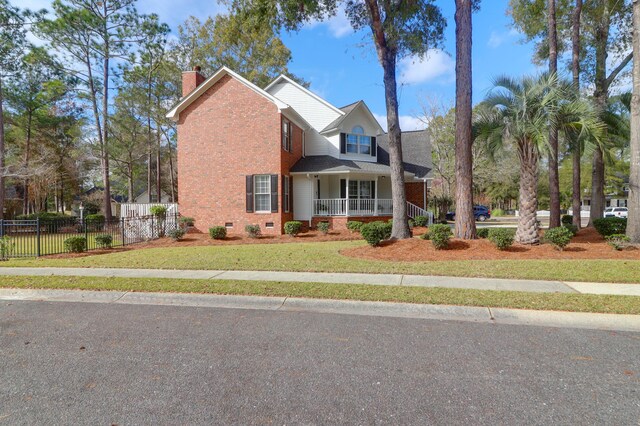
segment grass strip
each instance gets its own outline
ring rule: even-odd
[[[385,286],[341,284],[215,280],[136,278],[113,278],[46,276],[2,276],[0,280],[0,287],[9,288],[38,289],[62,289],[160,292],[292,297],[302,297],[324,299],[371,301],[469,306],[496,307],[542,310],[623,314],[640,314],[640,298],[632,296],[622,296],[552,293],[538,293],[503,291]]]

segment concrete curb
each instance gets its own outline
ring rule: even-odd
[[[339,284],[354,284],[453,288],[462,289],[558,293],[605,294],[631,296],[640,296],[640,284],[588,283],[534,280],[432,276],[393,274],[335,273],[308,272],[266,271],[185,270],[104,268],[65,268],[43,267],[0,267],[0,276],[68,276],[101,277],[192,279],[214,279],[260,281],[305,282]]]
[[[294,312],[307,312],[440,320],[465,321],[506,325],[522,325],[640,332],[640,315],[623,315],[522,310],[515,309],[398,303],[275,297],[208,295],[199,294],[155,293],[109,291],[57,290],[0,289],[0,301],[26,301],[127,304],[136,305],[161,305],[234,309],[249,309]]]

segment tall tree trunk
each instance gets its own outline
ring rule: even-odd
[[[133,176],[134,160],[133,160],[131,152],[129,152],[129,156],[127,166],[127,180],[128,186],[127,184],[128,196],[128,202],[132,203],[134,201],[133,184]]]
[[[147,82],[147,193],[148,203],[152,203],[152,138],[151,115],[151,77],[152,76],[148,75]]]
[[[473,196],[472,121],[472,0],[456,0],[455,20],[456,24],[456,102],[455,125],[455,156],[456,200],[455,236],[464,239],[476,239],[476,230],[473,203]]]
[[[558,159],[558,132],[557,128],[549,129],[549,138],[550,152],[548,157],[549,173],[550,212],[550,219],[549,228],[560,226],[560,195],[559,182]],[[557,37],[556,14],[556,5],[555,0],[548,0],[548,6],[549,62],[549,72],[553,75],[557,75]]]
[[[156,154],[156,190],[157,202],[161,202],[162,200],[161,174],[161,134],[158,128],[156,134],[157,143]]]
[[[538,172],[538,152],[530,141],[525,141],[520,143],[518,148],[520,160],[520,181],[519,204],[519,217],[515,240],[520,243],[525,244],[535,244],[539,243],[537,216],[537,194]]]
[[[109,60],[110,54],[109,31],[106,27],[106,23],[108,14],[107,5],[108,1],[102,1],[103,11],[105,18],[105,28],[103,29],[105,37],[103,51],[103,97],[102,101],[103,129],[103,160],[102,158],[103,168],[104,194],[103,195],[104,213],[106,220],[112,220],[110,181],[109,157],[108,144],[108,123],[109,75]]]
[[[24,167],[25,174],[27,174],[29,165],[30,157],[31,134],[32,122],[32,118],[33,114],[30,110],[27,121],[27,130],[25,146]],[[27,176],[23,181],[23,213],[28,214],[28,198],[29,188],[28,190],[29,180]]]
[[[595,86],[594,95],[596,106],[601,113],[606,109],[608,97],[608,88],[606,75],[607,71],[607,51],[610,21],[607,3],[605,1],[604,10],[602,18],[596,25],[595,36]],[[602,149],[598,145],[594,151],[592,163],[592,184],[589,226],[593,226],[594,219],[602,218],[605,207],[605,196],[604,192],[605,180],[605,167]]]
[[[4,126],[3,103],[3,95],[2,76],[0,76],[0,219],[4,219],[5,197],[5,185],[4,178],[5,170],[4,172],[5,164],[5,137]]]
[[[171,143],[168,139],[167,141],[168,145],[169,163],[170,182],[171,188],[171,199],[172,203],[176,203],[175,190],[175,181],[173,157],[173,152],[172,148]]]
[[[581,183],[581,170],[582,142],[576,139],[572,152],[572,161],[573,165],[572,174],[572,203],[573,225],[580,229],[581,225],[581,206],[582,202]],[[573,83],[576,91],[580,92],[580,35],[582,4],[582,0],[576,0],[575,8],[572,17],[572,67]]]
[[[640,243],[640,59],[640,17],[640,0],[633,0],[633,54],[634,58],[632,76],[633,74],[633,87],[631,104],[630,159],[630,185],[628,205],[629,209],[629,215],[627,223],[627,236],[635,243]]]

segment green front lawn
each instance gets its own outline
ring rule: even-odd
[[[339,250],[365,244],[361,241],[342,242],[265,244],[163,248],[144,249],[78,258],[58,259],[15,259],[5,262],[0,262],[0,266],[143,268],[162,269],[199,269],[336,272],[381,273],[527,279],[599,282],[640,283],[640,260],[473,260],[418,262],[397,262],[357,259],[340,255]]]
[[[335,284],[317,283],[271,282],[215,280],[116,278],[72,277],[52,276],[48,277],[6,276],[0,278],[0,287],[13,288],[104,290],[217,294],[232,295],[245,295],[318,298],[326,299],[395,302],[412,303],[511,308],[625,314],[640,314],[640,304],[637,297],[554,293],[536,293],[435,288]]]

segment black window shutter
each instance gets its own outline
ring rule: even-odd
[[[346,179],[340,179],[340,198],[343,199],[347,198],[347,183]]]
[[[372,199],[376,199],[376,181],[371,181],[371,197]]]
[[[278,175],[271,175],[271,212],[276,213],[278,212]]]
[[[253,185],[253,175],[247,175],[246,178],[246,212],[250,213],[253,212],[254,208]]]
[[[371,137],[371,144],[370,155],[375,157],[377,154],[377,142],[376,137]]]
[[[341,154],[345,154],[346,152],[346,134],[344,133],[340,133],[340,152]]]

